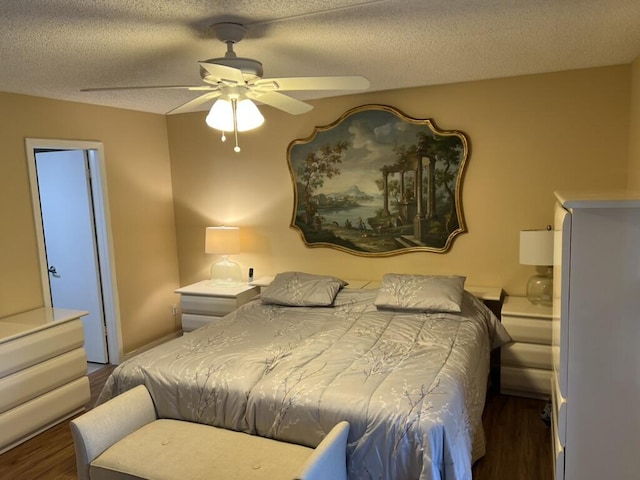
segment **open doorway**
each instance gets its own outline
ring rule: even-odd
[[[98,142],[70,141],[42,139],[27,139],[26,144],[36,232],[40,261],[41,279],[45,306],[86,310],[91,313],[83,318],[85,334],[85,348],[89,362],[118,364],[121,357],[121,338],[115,281],[102,145]]]

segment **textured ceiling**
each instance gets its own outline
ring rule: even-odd
[[[226,47],[213,36],[209,25],[222,21],[241,22],[248,27],[247,37],[234,48],[239,56],[257,59],[264,64],[264,77],[364,74],[371,82],[372,91],[629,63],[640,54],[640,0],[295,0],[2,0],[0,7],[0,91],[19,93],[159,113],[164,113],[198,95],[189,91],[149,90],[81,93],[80,88],[201,83],[197,61],[223,56]],[[300,100],[332,96],[343,92],[292,94]]]

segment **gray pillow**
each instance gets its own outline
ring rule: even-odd
[[[375,307],[400,310],[451,312],[460,312],[464,290],[464,284],[466,277],[460,276],[420,275],[400,274],[385,274],[380,288],[374,301]]]
[[[273,281],[265,288],[261,291],[261,299],[263,303],[290,306],[328,306],[332,304],[339,290],[348,283],[336,277],[316,275],[299,272],[284,272],[276,275]]]

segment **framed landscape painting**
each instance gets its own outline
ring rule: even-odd
[[[469,152],[468,139],[460,131],[440,131],[430,119],[421,120],[408,117],[392,107],[381,105],[365,105],[348,111],[330,125],[316,127],[308,138],[293,141],[289,146],[287,156],[294,189],[294,205],[291,227],[298,230],[305,244],[311,247],[329,247],[364,256],[386,256],[412,251],[447,252],[455,236],[466,231],[461,204],[462,179]]]

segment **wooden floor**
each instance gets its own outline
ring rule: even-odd
[[[483,416],[483,422],[486,434],[487,452],[485,456],[476,462],[473,468],[473,480],[553,480],[552,468],[551,435],[550,429],[541,419],[540,415],[545,405],[546,401],[489,393]]]
[[[539,418],[544,405],[543,401],[489,393],[483,418],[487,439],[487,454],[477,462],[473,469],[473,480],[552,480],[550,434],[549,429]],[[65,421],[0,456],[0,480],[77,480],[73,444],[68,425],[70,421]],[[112,367],[106,367],[89,375],[92,398],[90,405],[93,405]]]

